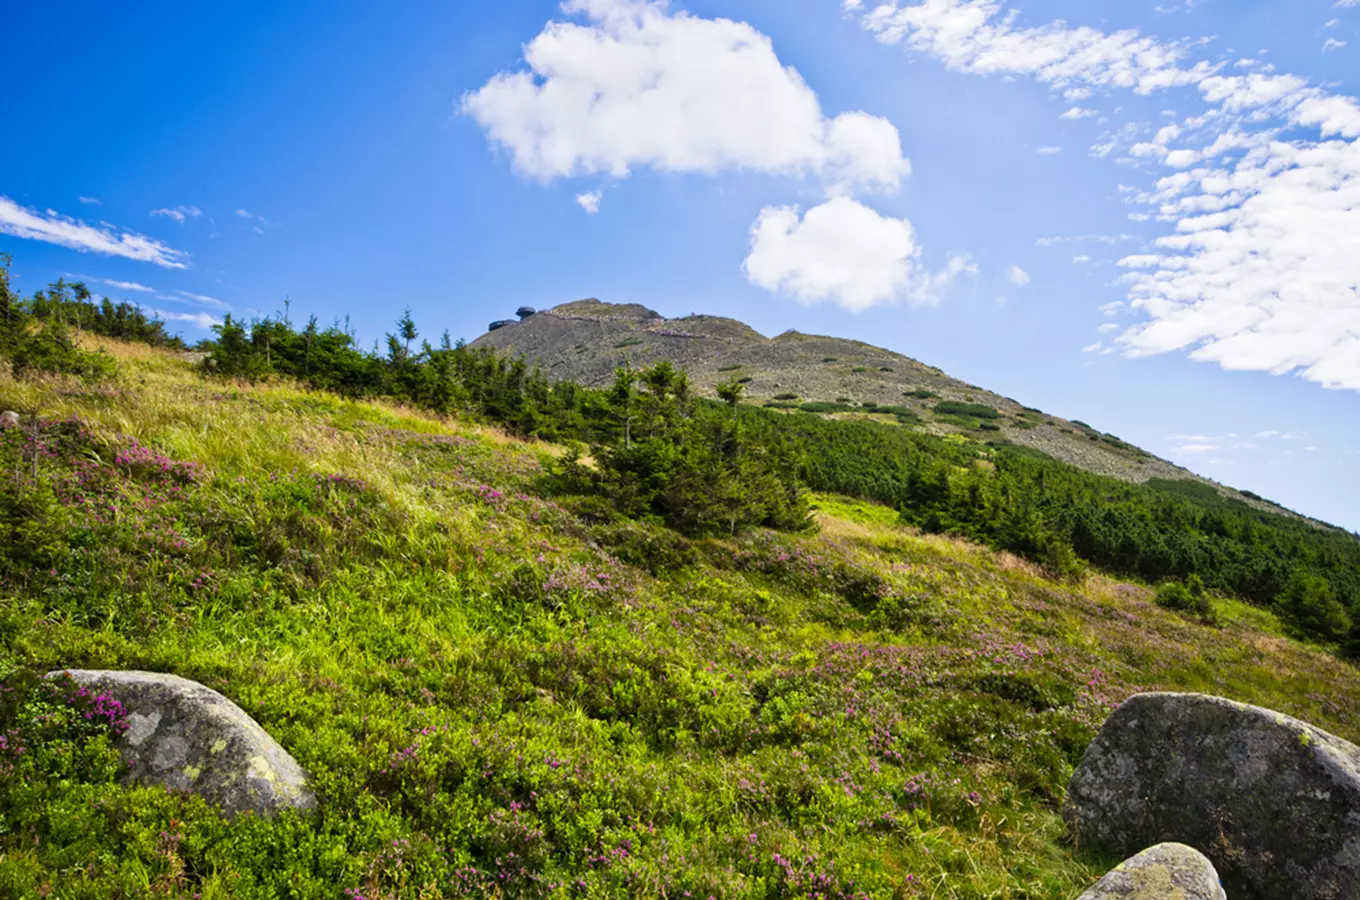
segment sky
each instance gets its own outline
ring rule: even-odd
[[[409,308],[425,336],[475,337],[522,304],[543,308],[583,297],[644,304],[670,317],[702,312],[737,317],[770,336],[789,329],[869,340],[1056,415],[1080,419],[1228,485],[1252,490],[1303,513],[1360,530],[1360,0],[789,0],[507,0],[491,3],[110,4],[52,1],[6,11],[8,70],[26,73],[7,93],[0,156],[0,251],[12,254],[15,285],[27,294],[62,276],[155,311],[192,341],[227,314],[348,322],[367,346]]]

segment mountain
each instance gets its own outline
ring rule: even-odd
[[[470,345],[526,357],[554,380],[566,380],[597,388],[611,381],[616,367],[626,364],[642,367],[667,359],[686,372],[702,394],[713,395],[717,384],[734,379],[743,381],[747,400],[782,409],[812,403],[811,411],[838,418],[868,418],[944,434],[958,434],[982,440],[1003,440],[1037,450],[1085,470],[1140,484],[1154,479],[1200,482],[1263,511],[1288,512],[1263,498],[1223,486],[1079,421],[1047,414],[1010,398],[951,377],[939,369],[897,353],[859,341],[788,331],[769,339],[739,320],[699,314],[670,320],[639,304],[614,304],[587,298],[535,313],[522,307],[520,321],[502,320]]]

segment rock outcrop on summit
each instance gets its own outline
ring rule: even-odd
[[[262,727],[231,701],[203,685],[174,675],[134,671],[65,670],[49,673],[48,678],[68,676],[77,684],[116,699],[127,711],[126,727],[117,740],[118,748],[129,765],[128,780],[198,793],[230,814],[250,811],[264,816],[289,808],[308,809],[317,805],[302,768]]]
[[[1080,896],[1077,900],[1227,900],[1214,866],[1203,854],[1184,844],[1164,843],[1150,848],[1125,861]]]
[[[1211,859],[1231,897],[1258,900],[1360,897],[1360,748],[1308,724],[1275,712],[1215,697],[1194,694],[1150,693],[1131,697],[1113,713],[1087,751],[1069,784],[1065,816],[1078,845],[1125,855],[1160,842],[1175,841],[1193,846]]]

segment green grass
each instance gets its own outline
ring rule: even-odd
[[[1216,628],[1156,607],[1149,588],[1094,576],[1081,586],[1049,581],[1033,565],[962,542],[900,528],[891,508],[819,494],[819,533],[691,541],[648,522],[601,524],[576,517],[540,491],[540,475],[561,451],[455,420],[278,385],[246,386],[206,382],[170,355],[109,343],[121,371],[115,384],[91,388],[70,381],[0,382],[0,406],[43,417],[35,465],[18,433],[0,432],[0,634],[0,732],[15,730],[27,751],[0,757],[0,896],[219,898],[678,897],[821,897],[1075,898],[1113,862],[1083,854],[1067,841],[1058,811],[1072,767],[1113,705],[1140,689],[1204,690],[1292,713],[1351,739],[1360,738],[1360,679],[1350,666],[1286,638],[1271,614],[1233,601],[1216,601]],[[72,666],[163,670],[205,682],[243,706],[311,772],[322,806],[315,815],[226,821],[196,798],[119,784],[107,737],[48,704],[31,687],[38,672]]]

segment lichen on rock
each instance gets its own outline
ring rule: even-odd
[[[127,711],[126,727],[117,739],[118,749],[128,764],[127,780],[200,794],[231,815],[248,811],[265,816],[288,808],[311,809],[317,804],[301,766],[262,727],[229,699],[199,683],[169,674],[134,671],[62,670],[50,673],[49,678],[69,676],[75,683],[103,692],[119,701]]]
[[[1123,862],[1082,895],[1078,900],[1227,900],[1217,872],[1206,857],[1191,847],[1176,843],[1163,843],[1150,848]]]

